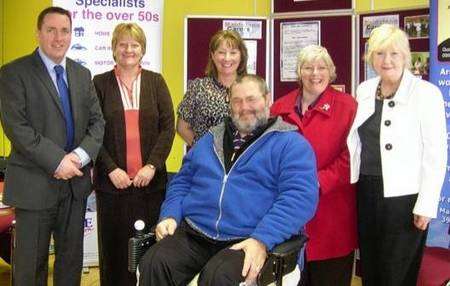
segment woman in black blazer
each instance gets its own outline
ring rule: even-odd
[[[117,64],[113,70],[94,77],[94,83],[106,123],[104,141],[96,165],[94,180],[97,197],[101,285],[136,285],[136,277],[127,271],[127,241],[134,234],[133,225],[137,219],[143,219],[147,225],[155,224],[158,218],[160,205],[164,199],[167,176],[165,162],[170,151],[174,136],[174,117],[172,101],[165,82],[161,75],[141,68],[140,64],[146,48],[146,39],[143,31],[136,23],[118,24],[113,33],[112,44],[113,55]]]

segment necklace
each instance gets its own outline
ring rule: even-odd
[[[137,79],[139,78],[142,68],[141,69],[140,65],[137,73],[134,77],[130,83],[132,84],[130,85],[129,85],[125,82],[121,76],[120,71],[115,65],[114,70],[115,74],[118,80],[120,85],[124,91],[130,102],[132,106],[136,96],[132,93],[137,92],[138,92],[137,87]]]
[[[382,94],[381,89],[381,80],[377,87],[376,93],[376,97],[381,100],[388,99],[392,99],[394,96],[397,90],[395,90],[391,93],[387,95]]]
[[[123,105],[125,109],[139,109],[139,102],[140,90],[141,82],[140,84],[141,67],[139,67],[137,75],[133,78],[131,82],[128,81],[126,82],[122,79],[119,68],[115,67],[114,70],[115,75],[118,81],[118,83]]]

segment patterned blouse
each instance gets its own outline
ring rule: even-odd
[[[203,78],[197,78],[188,82],[187,91],[182,101],[178,107],[178,116],[190,125],[194,133],[194,143],[212,127],[222,122],[225,118],[229,116],[228,93],[228,89],[215,79],[211,77],[205,77]]]

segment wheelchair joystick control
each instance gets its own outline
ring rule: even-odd
[[[137,267],[140,260],[147,250],[155,241],[153,232],[146,233],[144,232],[145,224],[143,220],[138,220],[134,223],[134,227],[136,231],[136,235],[130,238],[128,244],[128,270],[133,273],[136,272]]]
[[[134,227],[136,231],[136,237],[142,237],[144,234],[143,229],[144,231],[145,226],[145,222],[141,220],[137,220],[134,224]]]

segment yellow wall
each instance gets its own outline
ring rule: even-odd
[[[270,11],[270,0],[165,0],[163,38],[163,59],[162,72],[171,92],[175,108],[183,97],[183,80],[184,20],[185,15],[215,15],[238,16],[268,16]],[[35,24],[38,13],[47,6],[51,5],[52,0],[4,0],[4,62],[8,62],[16,58],[30,53],[36,47],[35,34]],[[183,151],[181,139],[177,135],[168,161],[169,171],[174,172],[180,168]],[[5,154],[9,154],[9,147]]]
[[[3,51],[4,51],[3,47],[4,41],[3,42],[4,35],[3,31],[4,25],[4,1],[0,0],[0,67],[2,66],[3,62]],[[5,139],[3,135],[3,130],[0,124],[0,156],[4,156],[5,152],[5,144],[6,146],[7,144],[9,149],[9,144],[8,143]]]
[[[4,44],[4,64],[16,58],[32,52],[36,46],[35,33],[35,25],[37,16],[40,11],[52,2],[47,0],[39,1],[18,1],[4,0],[4,38],[3,36]]]
[[[3,63],[6,63],[23,55],[31,53],[36,46],[35,31],[35,25],[37,16],[40,11],[51,3],[51,1],[21,1],[3,0],[3,49]],[[8,156],[10,151],[10,144],[4,135],[0,137],[0,156]]]
[[[366,12],[372,10],[371,3],[373,3],[373,11],[385,10],[402,9],[414,8],[418,7],[429,6],[429,0],[355,0],[355,6],[356,4],[355,10],[358,12]]]
[[[3,0],[0,0],[0,66],[2,65],[3,61],[3,18],[4,20],[3,11]]]

